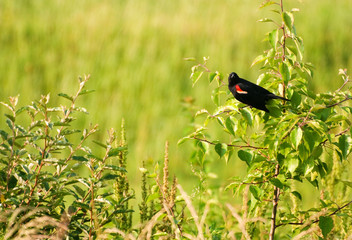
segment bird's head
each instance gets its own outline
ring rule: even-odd
[[[239,78],[237,74],[234,72],[232,72],[229,76],[228,80],[229,86],[233,86],[237,83]]]

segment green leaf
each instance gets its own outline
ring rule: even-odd
[[[290,158],[287,163],[288,170],[292,173],[296,170],[299,165],[299,159],[295,158]]]
[[[249,111],[245,109],[241,109],[240,111],[242,115],[246,120],[248,124],[248,125],[252,126],[253,121],[252,119],[252,115]]]
[[[287,86],[289,79],[290,81],[290,74],[288,66],[285,62],[281,62],[279,67],[279,71],[282,77],[282,79],[285,83]]]
[[[290,193],[292,194],[300,200],[302,201],[302,197],[300,193],[296,191],[294,191]]]
[[[301,103],[302,96],[298,92],[294,91],[291,96],[290,98],[292,107],[297,108]]]
[[[12,116],[8,114],[4,114],[7,118],[11,120],[11,122],[15,122],[15,118]]]
[[[226,164],[227,163],[228,163],[233,153],[233,149],[232,151],[231,149],[227,151],[224,156]]]
[[[90,209],[90,206],[88,204],[76,201],[75,200],[72,204],[73,207],[79,207],[86,211]]]
[[[184,137],[178,140],[177,145],[180,145],[186,141],[192,138],[188,137],[190,136],[185,136],[187,137]]]
[[[273,185],[281,189],[284,187],[284,186],[280,180],[276,178],[273,178],[269,180]]]
[[[294,19],[293,14],[289,12],[284,12],[283,15],[283,20],[286,27],[292,32]]]
[[[297,127],[293,129],[290,135],[290,138],[291,142],[295,148],[296,149],[297,149],[302,139],[303,133],[300,127]]]
[[[253,185],[250,185],[249,189],[255,199],[260,200],[259,193],[260,191],[258,187]]]
[[[84,196],[85,198],[86,193],[83,189],[76,185],[73,185],[73,186],[78,194],[83,198]]]
[[[334,143],[339,149],[341,153],[343,159],[347,159],[346,158],[349,153],[350,142],[350,138],[346,135],[344,134],[339,137],[339,141],[338,143]]]
[[[269,33],[268,38],[269,36],[269,42],[274,49],[276,49],[279,37],[278,30],[279,29],[277,29],[273,30],[273,31]]]
[[[218,87],[214,89],[212,93],[211,98],[216,106],[220,106],[220,94],[221,94],[224,92],[219,90],[221,89]]]
[[[55,122],[53,122],[53,125],[56,126],[70,126],[70,124],[68,123],[66,123],[59,121]]]
[[[92,141],[99,146],[103,147],[105,150],[107,147],[108,146],[104,144],[95,140]]]
[[[234,136],[235,135],[234,128],[234,124],[235,124],[232,118],[230,117],[228,117],[225,122],[226,129]]]
[[[281,116],[282,115],[282,111],[278,105],[277,105],[276,101],[272,100],[269,100],[266,105],[266,106],[269,111],[270,115],[277,118]]]
[[[159,198],[159,193],[157,192],[152,194],[151,194],[147,197],[146,202],[147,203],[148,203],[154,200]]]
[[[237,154],[238,154],[238,156],[241,160],[246,162],[249,167],[250,165],[252,160],[252,156],[253,157],[251,153],[243,150],[239,150]]]
[[[268,57],[263,55],[260,55],[256,57],[253,61],[251,65],[251,67],[266,60],[267,58],[268,60]]]
[[[312,120],[308,122],[308,126],[309,126],[319,134],[326,134],[326,125],[320,121],[320,122]]]
[[[80,156],[73,156],[72,159],[78,161],[84,162],[88,162],[88,159],[84,158],[86,157]]]
[[[320,145],[318,145],[318,146],[314,148],[311,155],[314,159],[318,159],[320,157],[323,152],[323,147]]]
[[[101,177],[100,181],[104,181],[108,180],[117,179],[120,175],[108,173],[106,174],[105,175]]]
[[[215,145],[215,150],[220,157],[220,158],[224,156],[224,155],[227,151],[228,146],[226,145],[228,144],[223,143],[219,143]]]
[[[0,134],[3,139],[6,140],[7,140],[8,136],[8,133],[2,130],[0,130]]]
[[[108,153],[108,155],[109,157],[116,156],[122,151],[126,150],[128,148],[124,146],[125,147],[119,147],[110,149]]]
[[[103,168],[106,169],[122,172],[126,172],[128,171],[124,168],[114,165],[107,165]]]
[[[333,229],[334,225],[333,219],[329,216],[320,216],[319,219],[319,226],[321,230],[324,237],[325,238],[326,238],[330,231]]]
[[[208,111],[205,109],[200,109],[202,110],[198,110],[195,114],[195,117],[197,117],[204,114],[210,115]]]
[[[81,95],[88,94],[96,91],[94,90],[83,90],[78,94]]]
[[[302,61],[304,49],[303,41],[300,37],[296,37],[295,39],[294,37],[294,42],[300,58]],[[312,77],[313,73],[311,70],[307,69],[306,69],[308,74]]]
[[[80,132],[80,130],[76,129],[64,129],[61,133],[61,135],[68,135]],[[52,124],[55,125],[55,124],[56,123]]]
[[[210,83],[216,78],[217,74],[218,73],[211,72],[209,75],[209,81]]]
[[[13,130],[14,129],[14,125],[12,121],[10,119],[6,119],[6,122],[9,127],[9,128]]]
[[[326,121],[327,122],[338,122],[345,121],[347,118],[345,116],[338,114],[333,114],[335,115],[330,115]]]
[[[273,4],[277,4],[276,3],[275,1],[268,0],[264,2],[260,5],[260,8],[263,8],[269,6]]]
[[[193,86],[197,83],[198,80],[202,77],[203,73],[202,71],[196,71],[191,74],[191,78]]]
[[[271,19],[267,18],[263,18],[263,19],[258,20],[258,22],[275,22]]]
[[[352,182],[343,180],[341,180],[342,183],[351,188],[352,188]]]
[[[73,101],[73,98],[70,96],[64,93],[59,93],[58,96],[63,97],[71,101]]]
[[[17,181],[18,182],[16,177],[12,175],[10,178],[9,178],[7,187],[10,189],[12,189],[17,185]]]
[[[352,188],[352,182],[350,181],[341,180],[342,183],[351,188]]]

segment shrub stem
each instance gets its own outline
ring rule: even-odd
[[[275,231],[276,227],[276,219],[278,203],[279,200],[280,190],[278,187],[274,186],[273,206],[272,212],[271,223],[271,227],[269,236],[269,240],[273,240],[274,238]],[[278,176],[280,168],[280,166],[278,162],[275,169],[275,175]]]

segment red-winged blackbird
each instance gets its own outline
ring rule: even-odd
[[[281,99],[287,101],[291,100],[276,95],[261,87],[253,83],[239,77],[236,73],[232,72],[229,76],[228,80],[229,82],[228,87],[231,92],[237,100],[250,106],[264,111],[269,113],[269,111],[265,106],[268,100],[273,99]]]

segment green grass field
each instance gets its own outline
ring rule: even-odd
[[[269,10],[259,10],[260,1],[225,0],[221,1],[182,0],[176,1],[141,1],[137,0],[67,1],[54,0],[50,1],[10,1],[2,0],[0,4],[0,77],[1,81],[0,100],[5,102],[7,97],[20,94],[20,105],[24,105],[33,99],[39,99],[41,94],[51,93],[52,101],[57,102],[57,94],[61,92],[73,93],[76,88],[78,75],[91,74],[91,79],[87,86],[96,91],[79,103],[88,109],[90,113],[81,124],[99,123],[101,139],[111,127],[118,128],[123,117],[126,121],[127,135],[129,146],[129,174],[134,176],[143,160],[153,159],[158,160],[163,158],[165,140],[170,141],[170,166],[172,171],[176,172],[181,181],[192,173],[187,164],[190,153],[190,143],[176,147],[177,141],[186,134],[189,121],[187,113],[183,110],[182,99],[190,96],[196,99],[195,104],[199,106],[212,107],[209,88],[206,81],[202,81],[194,89],[189,79],[191,63],[182,59],[186,57],[195,57],[200,60],[204,56],[210,56],[209,68],[222,72],[225,76],[232,71],[236,71],[242,76],[254,81],[260,72],[258,67],[250,68],[252,60],[265,49],[264,35],[272,28],[269,23],[260,23],[256,20],[272,15]],[[336,89],[343,83],[337,73],[339,68],[352,68],[352,19],[350,15],[352,8],[352,0],[331,1],[327,0],[319,1],[288,1],[288,5],[301,9],[296,15],[296,26],[298,34],[302,36],[305,43],[305,59],[315,65],[315,75],[311,86],[316,92]],[[234,174],[231,166],[237,161],[231,161],[227,167],[224,162],[220,164],[214,164],[214,171],[226,178]],[[5,127],[3,118],[1,118],[1,127]],[[4,108],[0,108],[0,112],[3,117]]]

